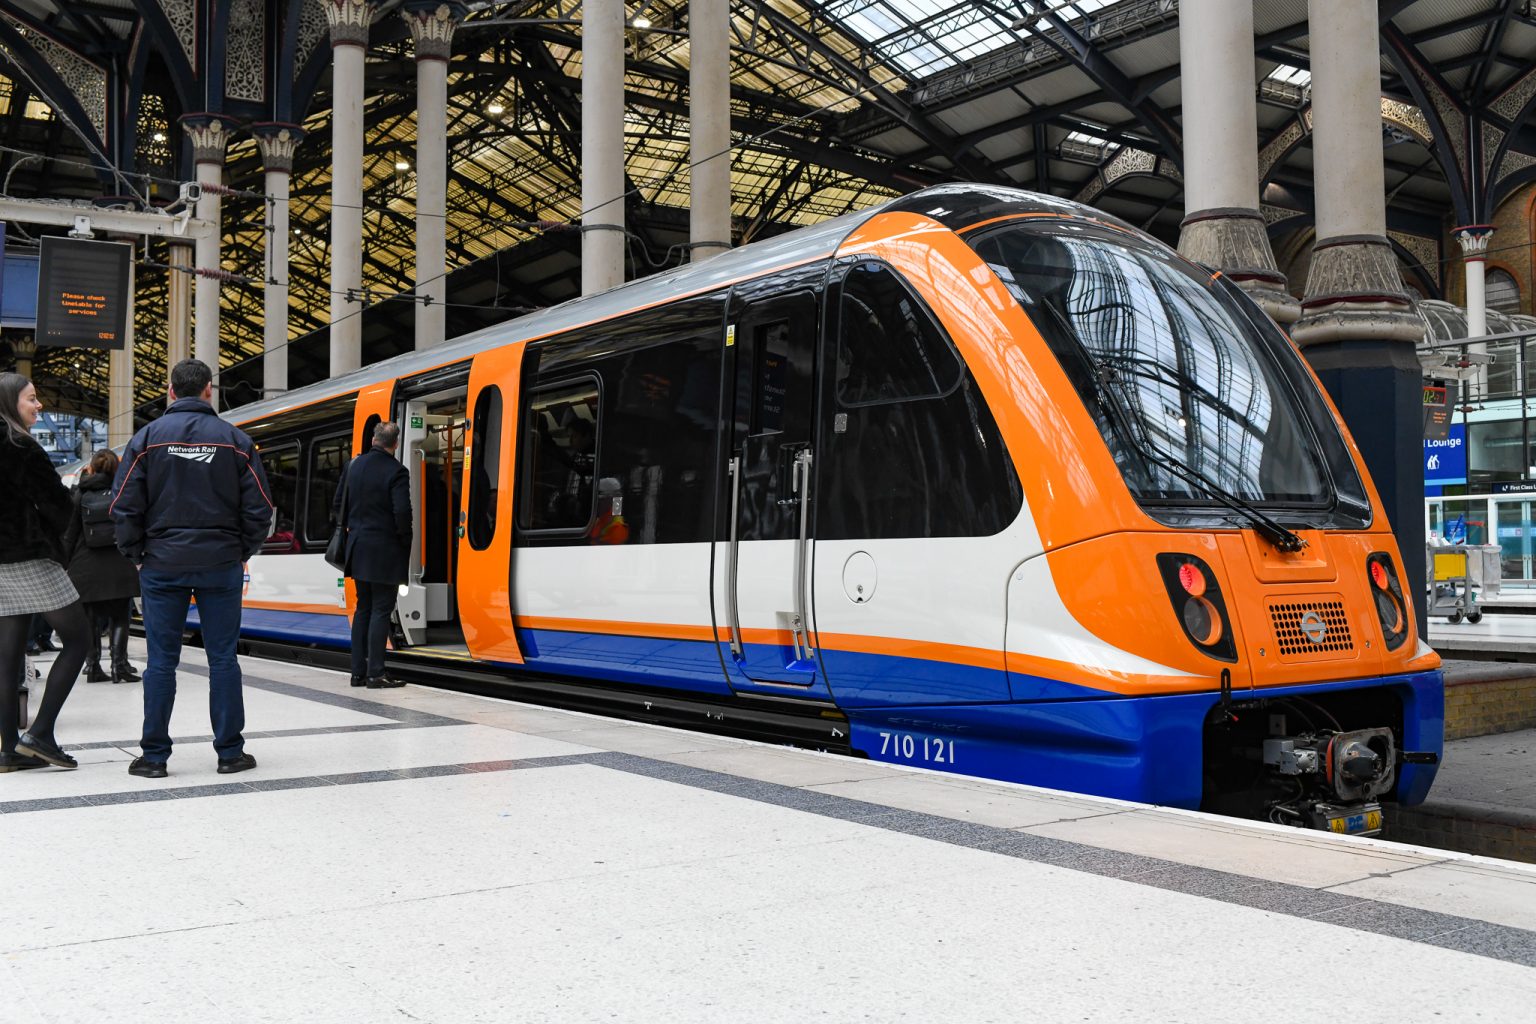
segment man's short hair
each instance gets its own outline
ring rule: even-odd
[[[389,449],[393,449],[398,441],[400,433],[400,427],[393,422],[383,421],[375,426],[372,437],[372,444]]]
[[[170,375],[170,385],[172,393],[178,398],[199,397],[212,382],[212,372],[206,364],[196,359],[184,359],[176,364]]]

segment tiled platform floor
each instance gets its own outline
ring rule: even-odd
[[[1524,1020],[1536,995],[1536,869],[942,775],[411,687],[390,692],[349,689],[343,674],[247,660],[248,745],[261,767],[236,777],[215,774],[198,651],[189,651],[173,733],[181,738],[166,781],[127,776],[139,723],[138,686],[79,685],[58,730],[84,763],[78,772],[37,771],[0,776],[0,832],[8,862],[0,908],[0,1002],[6,1019],[96,1021],[495,1021],[1213,1021],[1285,1019],[1287,1003],[1363,1021]]]

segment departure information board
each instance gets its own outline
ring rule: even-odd
[[[35,341],[40,346],[118,349],[124,346],[132,302],[129,293],[129,269],[134,247],[130,244],[51,236],[42,237]]]

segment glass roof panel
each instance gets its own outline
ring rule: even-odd
[[[1286,64],[1278,64],[1267,78],[1302,87],[1310,84],[1311,74],[1309,70],[1297,68]]]
[[[951,3],[936,11],[933,0],[834,0],[826,5],[827,14],[871,45],[875,51],[914,78],[921,78],[999,49],[1020,38],[1014,15],[1001,7],[970,3]],[[1053,0],[1026,5],[1037,15],[1056,14],[1069,21],[1078,20],[1121,0]],[[1043,17],[1028,24],[1025,30],[1044,31],[1050,27]]]

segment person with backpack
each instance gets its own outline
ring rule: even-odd
[[[96,451],[81,474],[74,501],[74,511],[64,535],[64,546],[69,558],[68,572],[91,618],[95,644],[87,670],[86,682],[133,683],[142,679],[126,657],[132,598],[139,596],[138,570],[117,550],[115,524],[110,511],[112,499],[111,488],[120,460],[110,448]],[[101,635],[103,623],[108,627],[111,674],[103,670]]]

